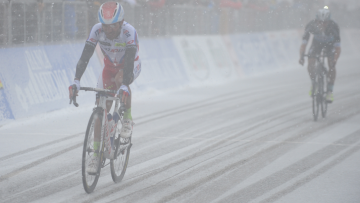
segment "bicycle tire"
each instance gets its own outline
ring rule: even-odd
[[[126,139],[120,137],[120,136],[117,132],[117,138],[114,139],[120,141],[120,142],[121,143],[116,146],[117,147],[116,151],[117,155],[116,159],[110,160],[111,175],[114,182],[116,183],[121,182],[125,174],[127,167],[129,159],[130,151],[131,145],[132,147],[131,141],[131,137]],[[124,145],[123,147],[122,149],[122,145]]]
[[[313,117],[314,121],[317,121],[319,112],[319,100],[318,81],[316,81],[313,87],[312,92],[313,96],[312,94],[312,103]]]
[[[327,90],[326,92],[325,87],[327,85],[325,81],[325,85],[324,82],[324,78],[325,80],[326,81],[326,77],[324,74],[322,77],[322,82],[321,82],[322,84],[321,91],[322,89],[321,100],[322,98],[321,107],[322,118],[325,118],[326,117],[327,109],[328,102],[326,100],[326,94]]]
[[[92,193],[94,190],[97,184],[100,174],[101,168],[101,164],[98,165],[98,167],[96,175],[90,175],[86,172],[87,164],[87,160],[91,158],[90,154],[91,152],[91,146],[93,146],[93,142],[92,143],[91,138],[93,141],[94,122],[94,117],[99,114],[99,119],[102,119],[102,113],[95,109],[91,115],[88,123],[85,135],[83,148],[82,161],[82,179],[84,190],[88,193]],[[98,155],[99,161],[100,164],[103,156],[103,143],[100,143],[101,148]]]

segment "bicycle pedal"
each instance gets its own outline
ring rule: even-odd
[[[105,151],[104,154],[104,158],[111,160],[114,159],[114,151],[113,149],[111,154],[108,153],[108,151]]]
[[[97,172],[93,173],[88,172],[87,171],[88,175],[95,176],[98,174]]]

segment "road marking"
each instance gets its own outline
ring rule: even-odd
[[[18,196],[25,193],[26,192],[39,188],[44,186],[55,182],[65,178],[70,177],[80,172],[81,172],[82,169],[78,169],[78,170],[71,172],[70,172],[66,174],[46,182],[40,184],[35,186],[22,191],[11,196],[6,199],[5,201],[9,201],[10,200],[17,197]]]
[[[47,135],[52,136],[50,135],[64,136],[68,136],[72,134],[62,134],[46,133],[3,133],[6,135]]]
[[[77,144],[62,150],[48,156],[40,159],[36,161],[26,165],[20,168],[13,171],[2,176],[0,176],[0,182],[1,182],[22,172],[40,164],[51,159],[61,155],[67,152],[75,149],[82,146],[84,142],[80,142],[82,143]]]
[[[189,140],[206,140],[213,141],[211,140],[220,141],[225,141],[244,142],[253,142],[272,143],[279,143],[298,144],[303,144],[320,145],[324,145],[329,146],[327,145],[338,146],[360,146],[359,144],[338,144],[322,142],[304,142],[286,141],[262,141],[258,140],[240,139],[227,139],[209,138],[202,138],[180,137],[152,137],[149,139],[153,138],[158,139],[170,139]]]
[[[29,152],[34,151],[40,148],[46,147],[50,145],[59,143],[60,142],[74,138],[76,136],[85,134],[85,132],[81,132],[83,133],[74,134],[67,137],[56,140],[46,143],[40,145],[27,149],[11,154],[0,158],[0,162],[11,158],[16,156],[24,154]]]

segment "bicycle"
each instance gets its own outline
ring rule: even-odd
[[[94,108],[89,120],[86,131],[84,141],[82,157],[82,178],[83,186],[86,192],[89,193],[93,192],[99,179],[101,169],[110,164],[111,174],[113,181],[116,183],[120,182],[123,178],[125,174],[129,159],[130,151],[132,145],[131,140],[131,134],[129,138],[124,138],[120,136],[120,132],[123,121],[123,117],[125,109],[125,104],[121,102],[121,98],[112,96],[112,94],[116,94],[116,91],[89,87],[80,87],[80,90],[97,92],[96,98],[99,98],[99,104]],[[115,101],[115,106],[113,114],[118,113],[119,119],[115,124],[115,133],[112,138],[107,127],[109,123],[108,118],[108,113],[106,107],[106,101]],[[94,129],[96,117],[101,121],[101,136],[99,148],[100,149],[94,150]],[[98,161],[98,165],[96,174],[88,174],[86,169],[94,154],[97,154]],[[73,103],[76,107],[80,106],[76,102],[76,86],[73,86],[73,96],[70,100],[70,104]],[[111,150],[114,150],[113,157],[110,157]],[[110,163],[106,163],[106,159],[110,159]],[[105,155],[109,152],[109,156]],[[118,110],[119,104],[120,102],[120,107]]]
[[[323,51],[322,50],[322,54],[316,56],[315,69],[315,78],[314,83],[312,87],[312,105],[313,115],[314,121],[317,121],[319,112],[319,106],[321,106],[321,110],[322,118],[326,117],[328,101],[327,103],[326,98],[328,78],[327,75],[328,75],[328,71],[326,67],[324,62],[326,57],[323,53]],[[303,55],[309,58],[311,56],[307,55]]]

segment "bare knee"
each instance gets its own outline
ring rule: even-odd
[[[116,74],[115,79],[115,81],[117,88],[121,88],[120,87],[123,81],[123,70],[118,70],[120,71]]]

